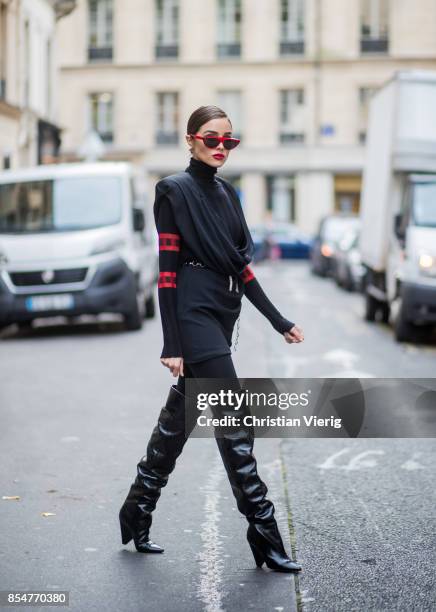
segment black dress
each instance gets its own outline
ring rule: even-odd
[[[275,329],[281,333],[288,331],[294,324],[283,317],[268,299],[248,265],[241,275],[232,275],[198,264],[202,263],[186,243],[175,220],[170,199],[163,196],[159,204],[156,225],[159,236],[159,274],[158,291],[164,341],[161,357],[183,357],[186,363],[193,363],[224,354],[230,354],[234,325],[240,313],[242,296],[246,295],[259,310],[268,318]],[[242,225],[234,203],[216,177],[216,168],[192,157],[186,172],[190,173],[202,195],[213,205],[213,210],[229,230],[234,245],[238,245],[243,239]],[[191,260],[196,260],[197,265],[186,264]]]

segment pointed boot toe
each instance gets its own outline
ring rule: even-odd
[[[143,553],[162,553],[164,552],[164,548],[155,543],[149,539],[150,540],[139,542],[135,541],[135,546],[137,551]]]

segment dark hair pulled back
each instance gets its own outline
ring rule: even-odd
[[[225,111],[215,105],[199,106],[191,115],[188,120],[187,127],[187,134],[193,134],[197,133],[201,126],[208,122],[209,120],[217,118],[227,118],[232,126],[232,124]]]

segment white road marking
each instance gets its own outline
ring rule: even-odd
[[[218,456],[211,467],[208,481],[203,489],[206,494],[204,505],[204,512],[205,520],[201,526],[201,537],[203,544],[202,550],[197,555],[200,568],[200,579],[197,590],[197,596],[203,603],[205,612],[224,612],[222,601],[226,594],[223,583],[223,570],[224,564],[222,550],[222,543],[219,533],[219,524],[221,512],[219,510],[221,496],[219,490],[219,486],[225,474],[220,455]]]
[[[425,466],[415,460],[423,454],[421,452],[417,452],[412,455],[412,458],[404,462],[400,467],[401,469],[405,469],[409,471],[412,471],[420,469],[425,469]]]
[[[322,464],[316,465],[321,469],[340,469],[349,471],[353,471],[368,468],[372,468],[377,465],[377,461],[374,459],[364,459],[370,455],[384,455],[386,451],[380,450],[368,450],[360,453],[354,457],[346,465],[337,465],[335,462],[337,458],[347,453],[353,449],[345,448],[328,457]]]

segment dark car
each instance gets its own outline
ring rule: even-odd
[[[339,240],[343,237],[345,233],[351,229],[358,227],[360,220],[358,215],[354,215],[347,213],[335,213],[322,218],[320,222],[317,234],[313,242],[310,254],[311,266],[311,271],[315,274],[322,276],[333,275],[335,264],[335,256]]]
[[[266,224],[259,224],[249,229],[252,236],[255,248],[255,253],[254,257],[255,261],[259,261],[263,259],[278,257],[285,259],[289,258],[298,259],[308,259],[310,252],[312,242],[311,238],[294,224],[285,222],[273,222]]]
[[[334,275],[337,285],[349,291],[361,291],[363,283],[364,267],[361,262],[361,257],[359,247],[359,228],[357,227],[346,232],[342,239],[338,243],[335,255]]]

